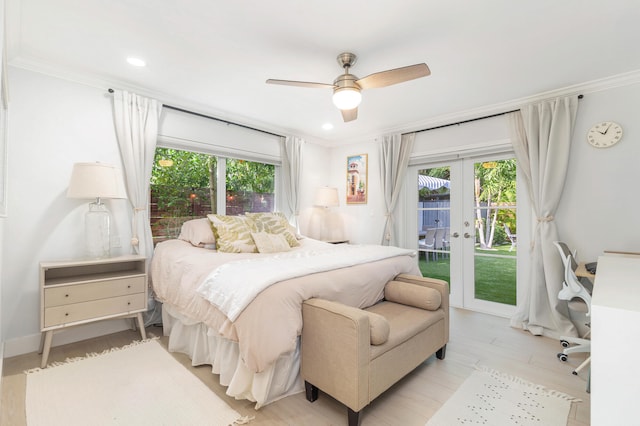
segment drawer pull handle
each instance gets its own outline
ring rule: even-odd
[[[129,285],[126,287],[130,289],[132,287]]]
[[[130,305],[132,303],[128,302],[127,304]]]
[[[65,313],[65,316],[69,316],[69,313]]]
[[[69,297],[69,294],[65,294],[65,297]]]

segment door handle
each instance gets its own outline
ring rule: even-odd
[[[464,238],[469,238],[472,236],[468,233],[464,233]]]
[[[459,233],[458,232],[454,232],[452,235],[452,237],[457,238],[459,237]]]

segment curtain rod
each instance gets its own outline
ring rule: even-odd
[[[446,124],[441,125],[429,128],[418,130],[414,132],[403,133],[405,134],[412,133],[419,133],[432,130],[443,128],[451,126],[463,124],[480,120],[491,118],[508,114],[514,112],[521,110],[519,109],[512,110],[503,112],[475,118],[470,119],[452,123]],[[577,99],[581,99],[585,96],[583,94],[579,94]]]
[[[280,137],[284,137],[284,136],[267,131],[255,128],[245,125],[229,121],[215,117],[196,112],[173,106],[162,104],[163,108],[166,108],[181,112],[182,112],[217,121],[230,125],[232,125],[244,128],[251,130],[260,132],[274,136]],[[110,94],[114,93],[114,89],[110,88],[109,87],[108,91]]]

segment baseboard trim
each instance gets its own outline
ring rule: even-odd
[[[3,341],[0,341],[0,391],[2,388],[3,368],[4,350],[4,346],[5,346]],[[0,398],[0,414],[2,411],[2,398]]]
[[[131,328],[131,320],[121,319],[113,319],[61,329],[53,335],[52,347],[62,345],[118,332]],[[41,333],[30,335],[4,341],[4,357],[7,358],[24,354],[38,351],[40,346]]]

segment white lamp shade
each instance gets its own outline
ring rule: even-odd
[[[354,88],[348,87],[346,88],[340,88],[335,90],[332,99],[334,104],[338,109],[343,110],[350,110],[358,107],[361,102],[362,96],[359,90]]]
[[[126,198],[126,191],[123,176],[121,170],[112,165],[101,163],[76,163],[74,165],[66,197],[73,198],[89,199],[94,198]]]
[[[314,200],[314,205],[324,207],[332,207],[339,206],[338,190],[334,187],[320,187],[316,189]]]

